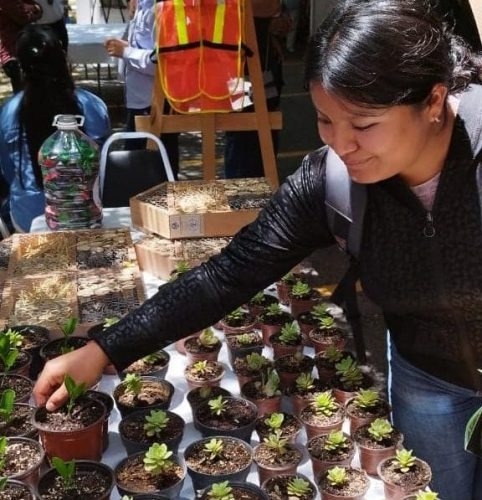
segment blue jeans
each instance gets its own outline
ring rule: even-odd
[[[416,456],[428,462],[432,469],[433,477],[431,485],[432,490],[438,492],[441,500],[482,500],[482,459],[464,450],[464,435],[465,427],[469,419],[482,404],[482,397],[478,396],[474,391],[451,384],[435,377],[413,366],[399,355],[394,345],[388,340],[389,374],[389,394],[393,412],[393,425],[404,434],[404,447],[413,451]]]

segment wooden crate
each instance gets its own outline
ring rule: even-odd
[[[133,225],[145,231],[170,239],[233,236],[244,226],[250,223],[257,217],[259,210],[266,205],[272,194],[272,188],[266,178],[246,178],[209,181],[197,181],[167,182],[141,193],[130,199],[131,214]]]

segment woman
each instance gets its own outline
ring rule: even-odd
[[[43,141],[56,130],[52,125],[53,117],[58,114],[73,114],[86,116],[83,131],[101,145],[111,131],[107,107],[101,99],[89,92],[75,87],[61,43],[50,27],[38,25],[29,25],[20,34],[17,44],[17,56],[24,74],[25,90],[12,97],[2,108],[0,114],[0,166],[2,174],[9,185],[9,209],[13,224],[17,231],[28,232],[33,219],[44,212],[45,204],[41,169],[36,157]]]
[[[482,161],[482,86],[469,84],[478,81],[480,66],[462,42],[452,35],[422,0],[352,0],[337,6],[312,39],[307,58],[306,77],[317,113],[320,137],[344,162],[351,178],[365,186],[367,198],[359,258],[364,291],[382,308],[391,336],[391,395],[394,423],[405,435],[405,446],[430,463],[433,470],[433,487],[444,500],[482,499],[480,459],[463,451],[464,425],[482,402],[478,369],[482,364],[482,228],[477,177]],[[110,359],[120,370],[130,362],[167,343],[211,324],[284,274],[317,247],[334,244],[325,213],[325,149],[307,156],[300,169],[282,186],[257,220],[237,235],[222,254],[161,288],[158,294],[83,349],[48,363],[34,390],[38,403],[52,409],[65,399],[65,388],[60,386],[64,372],[92,384]],[[87,359],[93,371],[87,374],[82,371]]]

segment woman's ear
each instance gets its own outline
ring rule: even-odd
[[[448,93],[446,85],[440,83],[436,83],[433,87],[427,101],[427,111],[430,122],[437,123],[443,120]]]

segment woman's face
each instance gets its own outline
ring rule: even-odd
[[[331,147],[346,165],[351,178],[360,183],[374,183],[399,174],[411,184],[417,183],[417,178],[430,161],[432,149],[437,146],[433,144],[434,128],[434,118],[441,115],[430,103],[424,106],[402,105],[383,108],[369,108],[348,102],[325,90],[321,84],[315,83],[311,85],[311,95],[317,114],[319,135],[323,142]]]

